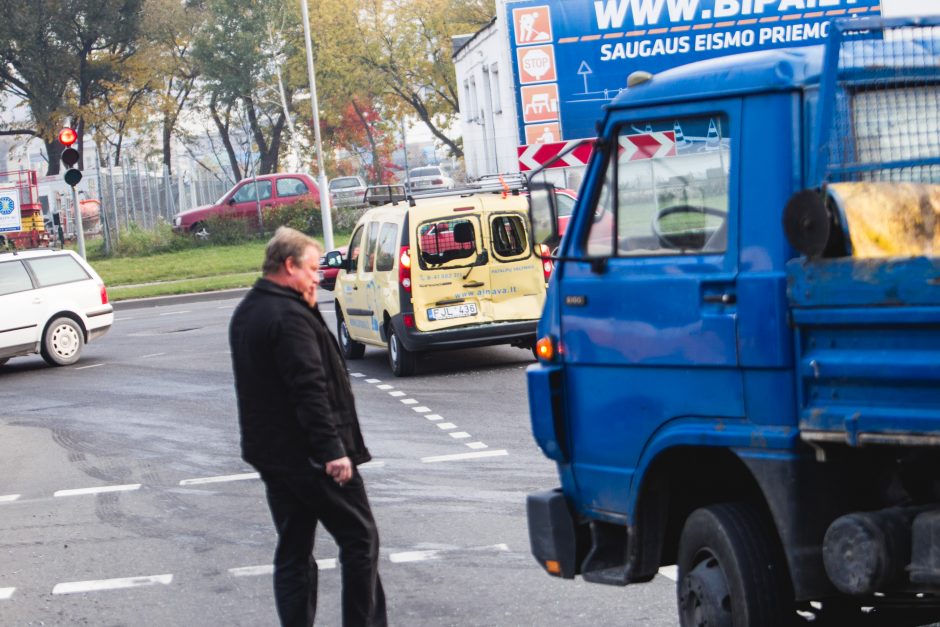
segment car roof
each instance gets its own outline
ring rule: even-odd
[[[0,252],[0,261],[8,261],[15,258],[20,259],[25,259],[42,257],[66,254],[73,256],[77,256],[73,251],[61,249],[29,249],[13,252]]]

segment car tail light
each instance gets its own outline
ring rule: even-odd
[[[538,244],[536,251],[541,260],[543,272],[546,283],[549,281],[554,268],[554,264],[550,258],[551,252],[549,247],[545,244]]]
[[[411,292],[411,267],[410,250],[408,246],[403,246],[400,248],[399,283],[406,292]]]
[[[443,179],[434,179],[432,182],[432,184],[437,185],[443,185],[444,182]]]
[[[102,305],[110,303],[109,300],[106,287],[103,283],[100,287],[100,296]]]

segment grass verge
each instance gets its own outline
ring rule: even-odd
[[[252,286],[260,275],[260,271],[255,272],[189,279],[178,281],[161,282],[142,285],[136,285],[108,287],[109,300],[116,301],[130,299],[196,293],[238,288]]]

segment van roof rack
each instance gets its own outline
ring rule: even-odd
[[[468,196],[480,193],[498,193],[502,192],[518,195],[520,191],[526,187],[526,179],[523,174],[514,173],[483,175],[474,182],[455,189],[411,193],[406,196],[410,206],[415,206],[416,199],[456,196]]]

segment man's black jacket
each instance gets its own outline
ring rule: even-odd
[[[362,437],[344,359],[318,310],[309,307],[298,292],[261,278],[235,310],[229,329],[229,337],[235,377],[244,460],[261,470],[276,472],[310,472],[311,460],[320,465],[347,455],[356,465],[371,459]]]

